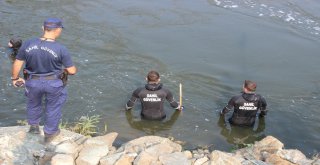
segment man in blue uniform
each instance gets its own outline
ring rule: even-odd
[[[243,85],[243,90],[242,94],[232,97],[228,103],[228,105],[221,111],[221,115],[223,115],[227,113],[234,108],[234,111],[232,115],[229,119],[230,124],[242,126],[253,126],[255,122],[256,116],[259,110],[260,110],[259,118],[260,117],[264,117],[267,112],[267,108],[266,110],[267,105],[266,100],[260,95],[255,93],[256,89],[256,83],[246,79]]]
[[[166,115],[163,109],[164,104],[163,106],[165,100],[166,100],[170,103],[171,107],[176,108],[174,109],[179,110],[181,109],[179,105],[174,99],[172,93],[167,89],[162,87],[164,86],[160,83],[160,76],[158,72],[154,71],[150,71],[148,74],[146,79],[148,83],[143,87],[138,88],[133,92],[132,96],[126,105],[126,109],[128,110],[132,109],[137,99],[141,99],[140,100],[142,107],[141,116],[146,119],[159,120],[163,119],[167,116]]]
[[[25,91],[27,98],[27,119],[30,126],[30,133],[40,134],[39,124],[42,114],[42,108],[45,107],[45,119],[44,128],[45,142],[49,142],[60,133],[58,126],[62,116],[61,109],[67,98],[67,92],[60,77],[64,71],[71,75],[76,74],[76,68],[71,59],[69,52],[66,47],[55,41],[60,35],[63,29],[62,20],[57,18],[49,18],[43,22],[43,36],[39,38],[34,38],[24,42],[19,50],[12,67],[12,75],[11,79],[14,87],[17,87],[18,81],[21,84],[25,84]],[[28,74],[26,80],[19,77],[19,73],[24,63],[25,63],[25,70]],[[44,99],[44,106],[43,105],[43,97]]]

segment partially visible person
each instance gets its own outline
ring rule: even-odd
[[[166,119],[160,121],[156,120],[151,120],[137,119],[137,118],[133,113],[132,115],[132,111],[126,111],[126,117],[129,124],[132,128],[142,131],[149,135],[154,135],[159,132],[167,130],[170,130],[174,124],[177,120],[179,116],[181,111],[176,110],[178,111],[173,112],[170,117],[168,116],[167,115]]]
[[[177,110],[180,110],[184,107],[180,107],[178,103],[174,100],[174,98],[172,94],[168,89],[164,88],[162,83],[160,83],[160,76],[158,72],[154,71],[150,71],[146,77],[147,83],[144,87],[137,88],[133,93],[132,96],[126,105],[126,110],[129,110],[133,108],[135,103],[139,98],[142,106],[141,114],[142,118],[146,119],[159,120],[166,118],[166,115],[164,109],[164,103],[166,99],[169,103],[170,103],[171,107]]]
[[[12,75],[11,79],[14,87],[17,87],[17,82],[25,83],[25,91],[27,98],[27,120],[30,127],[29,133],[40,134],[39,125],[42,114],[42,108],[45,107],[45,114],[44,128],[45,142],[51,142],[60,132],[59,127],[59,123],[62,117],[61,110],[67,98],[67,91],[61,79],[61,75],[65,71],[70,75],[74,75],[77,70],[66,47],[56,41],[57,38],[61,35],[63,27],[61,18],[49,18],[44,21],[43,28],[43,36],[39,38],[34,38],[24,42],[19,50],[12,67]],[[25,68],[27,75],[26,79],[19,77],[19,73],[25,62]]]
[[[264,117],[267,113],[267,108],[266,110],[267,105],[266,100],[260,95],[255,93],[256,89],[257,86],[255,82],[249,80],[245,80],[242,90],[242,94],[232,97],[228,103],[228,104],[219,114],[224,115],[233,109],[234,109],[232,116],[229,119],[230,124],[242,126],[253,126],[255,122],[255,121],[258,111],[260,111],[259,117]]]
[[[16,57],[17,53],[18,55],[18,50],[19,50],[22,44],[22,40],[21,39],[13,38],[8,42],[8,47],[12,49],[12,52],[10,53],[10,57],[13,63],[15,61]]]

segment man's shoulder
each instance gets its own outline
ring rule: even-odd
[[[144,87],[139,87],[135,89],[134,92],[140,92],[146,88]]]
[[[242,96],[242,94],[238,94],[238,95],[231,96],[233,97],[230,99],[235,99],[243,97]]]
[[[36,37],[28,39],[22,43],[24,44],[22,45],[28,45],[36,42],[39,41],[39,38],[34,38]]]

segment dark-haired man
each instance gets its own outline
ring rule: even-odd
[[[76,68],[71,59],[69,52],[66,47],[55,41],[61,34],[63,27],[61,18],[49,18],[43,22],[43,36],[39,38],[34,38],[24,42],[19,50],[12,67],[12,75],[11,79],[14,87],[16,87],[18,82],[25,83],[25,91],[27,98],[27,119],[30,126],[29,133],[40,134],[39,125],[42,114],[42,108],[45,107],[45,119],[44,128],[45,142],[49,142],[60,133],[59,127],[59,123],[62,116],[61,109],[67,98],[67,92],[60,77],[64,69],[68,74],[72,75],[76,73]],[[26,80],[19,77],[19,73],[24,63],[25,63],[25,69],[28,75]],[[44,106],[43,105],[43,99],[44,101]]]
[[[257,86],[255,82],[246,79],[243,85],[243,90],[242,94],[232,97],[228,103],[228,105],[221,111],[221,115],[223,115],[229,112],[233,107],[234,111],[232,115],[229,119],[230,124],[242,126],[252,126],[254,125],[257,113],[260,111],[259,117],[264,117],[267,112],[267,108],[266,110],[267,105],[266,100],[260,95],[255,93],[256,89]]]
[[[166,100],[170,103],[171,107],[175,108],[176,110],[180,110],[180,106],[179,105],[174,99],[172,93],[167,89],[162,87],[164,86],[160,83],[160,76],[158,72],[154,71],[150,71],[146,77],[147,83],[144,87],[137,88],[133,93],[132,96],[126,105],[126,110],[128,110],[132,109],[137,99],[141,99],[140,100],[142,107],[141,116],[146,119],[150,119],[159,120],[164,119],[166,116],[165,112],[163,109],[165,99]]]
[[[22,40],[21,39],[13,38],[8,42],[8,47],[12,49],[12,51],[10,55],[10,57],[12,61],[13,62],[14,62],[19,49],[20,48],[22,44]]]

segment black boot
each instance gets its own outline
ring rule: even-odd
[[[60,130],[59,130],[53,134],[48,134],[44,133],[45,137],[44,138],[44,142],[46,143],[50,143],[54,138],[60,134]]]
[[[31,125],[29,131],[27,132],[34,134],[40,134],[40,132],[39,125]]]

